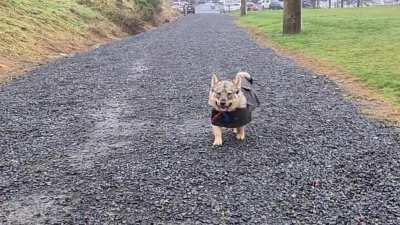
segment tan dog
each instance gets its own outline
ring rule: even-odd
[[[248,100],[244,92],[250,91],[251,84],[252,80],[250,75],[246,72],[239,72],[233,80],[220,80],[216,73],[212,77],[211,86],[208,103],[213,107],[212,119],[214,138],[213,145],[222,145],[222,127],[233,128],[233,132],[236,133],[236,139],[241,140],[245,140],[245,132],[244,125],[250,121],[251,117],[251,112],[248,108]],[[247,88],[243,90],[242,84],[246,81]],[[227,118],[229,122],[221,122],[215,120],[222,120]],[[244,124],[241,120],[248,120]],[[254,94],[255,97],[258,105],[258,100]],[[238,123],[234,121],[240,121]]]

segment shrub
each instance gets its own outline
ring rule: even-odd
[[[159,0],[135,0],[136,6],[137,4],[140,10],[143,15],[145,21],[149,21],[153,19],[155,14],[160,12],[161,10],[161,6],[162,2]]]
[[[150,21],[154,20],[156,14],[160,13],[162,9],[162,0],[79,0],[80,4],[86,5],[96,9],[105,16],[123,28],[126,32],[133,33],[137,33],[143,31],[143,21]]]

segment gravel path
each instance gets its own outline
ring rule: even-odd
[[[60,60],[35,70],[31,74],[0,88],[0,224],[264,224],[275,225],[292,224],[400,224],[400,145],[395,130],[362,117],[353,104],[343,99],[339,89],[330,81],[297,67],[290,61],[256,45],[243,30],[236,27],[232,18],[218,15],[196,16],[186,17],[177,22],[95,50],[86,54]],[[246,142],[236,143],[232,134],[226,134],[224,146],[213,150],[207,101],[211,73],[216,71],[228,78],[239,70],[249,71],[256,79],[256,87],[263,105],[256,111]]]

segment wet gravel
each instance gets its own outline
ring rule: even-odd
[[[216,15],[186,17],[175,23],[97,49],[91,52],[60,60],[40,68],[0,89],[0,224],[277,224],[400,224],[400,146],[395,129],[367,119],[360,115],[356,106],[343,98],[340,90],[330,81],[298,67],[293,62],[255,44],[244,31],[236,27],[232,18]],[[248,139],[242,143],[236,142],[232,133],[225,133],[223,147],[211,148],[212,138],[209,122],[210,108],[206,105],[211,72],[217,71],[224,77],[230,77],[240,70],[249,71],[256,79],[255,87],[262,103],[248,129]]]

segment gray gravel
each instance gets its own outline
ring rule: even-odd
[[[340,90],[330,81],[298,67],[293,62],[255,44],[244,31],[236,27],[232,18],[218,15],[187,16],[175,23],[97,49],[91,52],[60,60],[40,68],[0,89],[0,224],[277,224],[400,224],[400,145],[395,130],[361,116],[356,106],[343,98]],[[230,77],[240,70],[249,71],[256,79],[256,88],[263,105],[256,111],[245,142],[237,143],[232,134],[226,132],[222,148],[211,148],[212,138],[209,122],[210,108],[206,105],[211,72],[217,71],[224,77]]]

